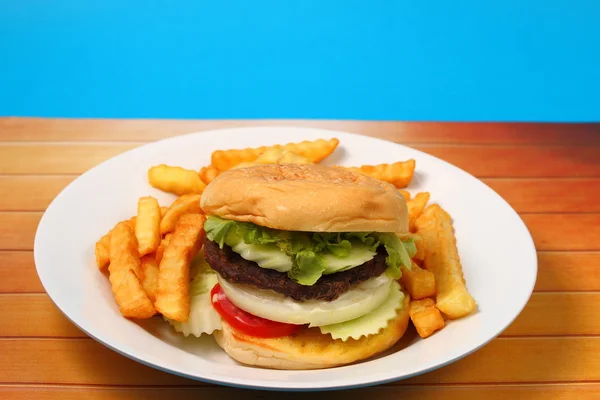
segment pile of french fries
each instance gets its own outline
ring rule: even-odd
[[[323,139],[254,148],[214,151],[211,156],[211,164],[200,168],[199,172],[175,166],[160,165],[152,167],[148,173],[149,182],[154,187],[164,191],[178,195],[193,193],[201,194],[206,186],[219,174],[230,169],[246,167],[263,164],[314,164],[319,163],[331,155],[339,145],[339,140],[335,138],[328,140]],[[352,167],[336,166],[340,168],[366,175],[391,183],[398,188],[405,188],[412,179],[416,165],[415,160],[412,159],[391,164],[365,165],[358,167]]]
[[[158,313],[175,320],[185,322],[189,315],[189,269],[192,259],[199,251],[204,239],[203,225],[206,217],[200,213],[200,194],[187,194],[179,197],[168,207],[161,207],[156,199],[150,196],[139,198],[137,206],[137,215],[128,220],[120,222],[96,243],[95,251],[97,267],[102,271],[108,271],[113,294],[121,313],[126,317],[138,319],[150,318]]]
[[[331,155],[339,145],[339,140],[334,138],[244,149],[218,150],[212,153],[210,165],[204,166],[197,171],[163,164],[151,167],[148,172],[148,180],[153,187],[178,196],[169,207],[161,207],[155,198],[148,196],[138,199],[137,215],[119,223],[96,243],[96,260],[99,270],[108,272],[113,294],[121,313],[127,318],[144,319],[159,314],[176,321],[187,322],[190,310],[190,262],[201,249],[204,238],[203,226],[205,219],[199,205],[202,192],[215,177],[227,170],[263,164],[312,164],[321,162]],[[450,215],[437,205],[428,205],[430,194],[426,192],[418,193],[413,197],[404,189],[411,181],[417,164],[411,159],[390,164],[366,165],[358,167],[336,167],[362,174],[393,184],[407,200],[410,234],[415,240],[417,252],[413,259],[412,270],[404,272],[401,281],[411,297],[409,312],[412,321],[421,337],[427,337],[445,326],[445,319],[457,319],[469,314],[476,308],[475,301],[467,291],[458,254]]]
[[[417,251],[412,261],[412,267],[410,271],[404,271],[400,280],[410,296],[409,315],[419,335],[424,338],[428,337],[445,326],[445,317],[450,320],[461,318],[472,313],[476,307],[476,302],[467,290],[458,252],[451,216],[437,204],[427,205],[430,198],[430,192],[419,192],[413,198],[407,190],[400,190],[407,201],[409,220],[409,228],[415,243]]]

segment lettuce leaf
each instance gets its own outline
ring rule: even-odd
[[[416,248],[412,239],[402,241],[393,233],[363,232],[342,232],[338,233],[322,232],[292,232],[273,229],[260,226],[250,223],[227,220],[213,216],[209,216],[205,224],[205,230],[208,238],[218,244],[221,249],[225,245],[234,247],[242,242],[246,244],[267,245],[274,245],[291,258],[292,267],[288,272],[288,276],[301,285],[314,285],[328,268],[327,258],[332,256],[342,259],[350,255],[353,244],[361,244],[374,253],[380,245],[384,246],[388,255],[386,261],[388,268],[388,273],[393,277],[398,279],[401,275],[401,267],[410,269],[412,256],[416,253]]]
[[[276,230],[263,227],[250,223],[223,219],[215,216],[209,216],[205,222],[204,227],[206,234],[210,240],[218,243],[220,248],[225,244],[232,240],[242,240],[248,244],[276,244],[287,240],[289,241],[290,236],[289,232]]]
[[[345,257],[339,257],[330,252],[324,252],[318,253],[326,260],[327,266],[324,275],[345,271],[361,265],[368,261],[372,260],[377,254],[376,252],[372,251],[365,245],[359,241],[352,240],[350,250]]]
[[[387,327],[390,320],[395,319],[400,310],[404,308],[405,303],[404,298],[405,296],[397,282],[393,282],[391,289],[387,298],[380,306],[368,313],[356,319],[329,325],[319,326],[321,333],[331,335],[333,339],[339,339],[346,342],[350,338],[357,340],[362,337],[377,334]]]
[[[388,272],[393,277],[397,279],[401,277],[402,274],[400,268],[403,264],[408,269],[410,269],[411,263],[411,257],[403,243],[394,233],[385,233],[383,234],[379,234],[380,241],[384,246],[388,255],[386,259],[386,262],[388,266]]]
[[[190,297],[201,295],[211,291],[217,282],[217,276],[215,271],[209,265],[204,256],[204,251],[202,249],[192,260],[190,267],[190,276],[192,277],[190,283]]]
[[[292,256],[292,260],[294,261],[292,269],[289,271],[288,275],[297,282],[302,285],[313,285],[323,274],[326,269],[327,265],[323,258],[312,250],[303,250]]]
[[[396,279],[401,277],[401,268],[403,265],[406,269],[410,269],[411,263],[411,259],[416,253],[416,247],[412,238],[402,242],[394,233],[360,232],[350,232],[348,233],[341,233],[337,235],[338,244],[347,240],[349,245],[351,239],[357,239],[369,247],[371,251],[375,251],[380,245],[384,246],[388,254],[386,261],[390,275]],[[324,235],[318,233],[314,235]]]
[[[222,250],[226,239],[228,235],[230,230],[236,226],[236,221],[227,220],[212,216],[207,218],[204,225],[204,229],[208,238],[212,241],[217,243]]]
[[[412,237],[408,240],[401,240],[402,244],[408,253],[410,259],[411,259],[416,255],[417,251],[417,249],[413,238]]]

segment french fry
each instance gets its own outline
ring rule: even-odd
[[[309,160],[313,163],[319,163],[333,153],[339,144],[339,140],[336,137],[328,140],[321,139],[313,141],[305,141],[298,143],[290,143],[283,146],[284,150],[291,152],[299,156],[301,156]]]
[[[301,164],[311,164],[312,162],[307,158],[299,155],[291,151],[287,150],[283,148],[272,148],[267,150],[256,159],[254,163],[263,164],[284,164],[288,163]]]
[[[160,209],[161,214],[161,218],[164,217],[165,214],[168,209],[169,208],[165,206],[161,206]]]
[[[137,216],[135,224],[135,232],[138,243],[138,250],[140,256],[155,252],[161,241],[160,227],[161,217],[161,210],[158,202],[154,197],[146,196],[148,197],[143,197],[138,200]]]
[[[207,185],[217,176],[218,176],[220,172],[216,167],[211,164],[211,165],[202,168],[199,172],[200,179]]]
[[[104,270],[109,265],[110,259],[109,251],[110,241],[110,231],[97,242],[95,246],[95,250],[96,264],[100,270]]]
[[[195,171],[189,170],[179,167],[161,164],[150,168],[148,172],[148,179],[150,184],[154,187],[166,192],[172,193],[180,196],[181,195],[193,193],[200,194],[202,193],[206,186],[204,182],[200,178],[199,174]]]
[[[313,164],[313,162],[308,158],[304,156],[297,154],[292,151],[286,150],[284,149],[281,154],[280,158],[277,161],[278,164]],[[263,153],[263,157],[265,156]]]
[[[243,162],[238,164],[231,168],[232,169],[239,169],[246,168],[254,166],[261,165],[260,163],[256,161],[251,161],[253,162]]]
[[[418,233],[413,233],[412,237],[414,241],[415,245],[417,251],[413,257],[413,260],[416,260],[423,261],[425,257],[425,244],[422,235]]]
[[[230,169],[239,164],[245,162],[253,162],[260,156],[267,151],[276,148],[292,152],[309,160],[313,163],[317,163],[328,157],[337,147],[339,143],[338,139],[334,138],[329,140],[321,139],[313,141],[305,141],[298,143],[289,143],[284,145],[264,146],[256,148],[237,149],[227,150],[218,150],[212,153],[211,158],[211,164],[215,166],[218,170],[223,171]]]
[[[410,302],[409,309],[409,315],[418,333],[422,338],[426,338],[432,335],[436,331],[443,328],[445,326],[445,322],[439,310],[436,308],[435,303],[432,299],[427,298],[422,300],[415,300]]]
[[[407,202],[411,199],[411,193],[406,190],[402,189],[398,189],[398,192],[404,197]]]
[[[134,231],[128,222],[121,222],[115,226],[111,233],[109,251],[110,257],[109,274],[109,278],[114,297],[122,314],[127,317],[140,319],[149,318],[156,312],[150,300],[142,287],[140,280],[143,275],[138,256],[138,245]]]
[[[428,207],[418,218],[416,222],[417,231],[423,238],[425,246],[425,255],[424,264],[425,268],[434,274],[436,285],[436,307],[449,318],[454,319],[468,315],[476,309],[476,302],[467,290],[461,265],[450,215],[438,205],[434,204]]]
[[[154,255],[150,254],[144,256],[140,259],[143,278],[141,281],[142,287],[152,303],[156,300],[156,295],[158,287],[158,280],[159,266]]]
[[[244,168],[256,165],[265,164],[313,164],[310,160],[294,153],[286,150],[282,148],[271,148],[266,151],[258,157],[255,161],[251,162],[243,162],[233,167],[233,169]]]
[[[160,233],[163,235],[174,230],[175,225],[180,217],[185,214],[192,213],[201,213],[200,203],[201,195],[197,194],[191,194],[187,195],[184,195],[175,200],[166,212],[160,223]]]
[[[403,270],[400,280],[409,293],[412,299],[418,300],[429,297],[435,296],[436,291],[434,274],[432,272],[422,269],[416,264],[413,261],[411,270]]]
[[[161,261],[164,254],[164,251],[168,244],[172,235],[173,234],[169,233],[165,235],[156,251],[155,258],[157,263],[160,264]]]
[[[280,147],[272,147],[274,148],[269,148],[260,155],[256,160],[248,162],[242,162],[231,168],[233,169],[244,168],[256,165],[265,164],[277,164],[280,159],[282,158],[284,150]]]
[[[404,188],[409,184],[413,176],[416,164],[414,158],[409,160],[391,164],[365,165],[358,167],[339,167],[356,173],[360,173],[374,178],[380,180],[388,182],[399,188]]]
[[[159,265],[158,284],[155,306],[158,311],[168,318],[185,323],[189,316],[190,305],[189,282],[190,284],[189,274],[190,264],[192,259],[200,249],[204,238],[204,231],[203,227],[205,216],[198,214],[188,214],[181,217],[177,223],[175,229]]]
[[[118,259],[132,258],[139,261],[138,243],[135,236],[135,232],[130,220],[126,220],[118,223],[111,231],[110,234],[109,255],[111,263],[120,260]],[[134,272],[135,276],[142,280],[142,273],[139,262],[132,263],[129,263],[128,267]],[[133,233],[133,237],[131,237],[131,233]]]
[[[417,219],[421,214],[425,208],[430,198],[430,192],[421,192],[416,194],[414,198],[408,201],[407,204],[409,219],[409,229],[411,232],[415,232],[416,228],[415,224]]]
[[[135,231],[136,224],[137,218],[137,216],[135,216],[131,218],[130,219],[125,221],[126,222],[130,225],[133,230]]]
[[[106,234],[96,243],[95,248],[95,252],[96,262],[98,267],[101,271],[106,269],[110,262],[110,258],[109,251],[111,230]],[[135,230],[136,217],[135,216],[130,219],[125,221]]]
[[[221,171],[226,171],[242,163],[248,163],[253,162],[270,147],[264,146],[256,148],[237,149],[227,150],[218,150],[213,152],[211,156],[211,164]]]

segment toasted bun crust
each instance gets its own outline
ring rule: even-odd
[[[278,338],[260,338],[246,335],[233,329],[224,320],[222,330],[213,333],[218,344],[234,359],[244,364],[274,369],[301,370],[329,368],[348,364],[365,359],[391,348],[404,334],[408,326],[409,316],[408,312],[410,297],[407,293],[404,299],[404,306],[393,320],[379,334],[361,338],[357,340],[349,339],[345,342],[338,340],[333,340],[330,335],[321,334],[318,328],[308,328],[295,335]]]
[[[283,164],[270,164],[240,169],[233,169],[220,174],[206,187],[201,200],[201,208],[208,214],[216,215],[226,219],[249,222],[276,229],[292,231],[349,232],[366,231],[403,233],[408,231],[408,218],[407,207],[404,197],[390,184],[359,174],[340,169],[315,165]]]

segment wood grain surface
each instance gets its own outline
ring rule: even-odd
[[[356,390],[313,394],[330,399],[359,399],[372,396],[384,399],[454,400],[475,399],[600,399],[600,215],[600,124],[488,124],[334,121],[211,121],[0,118],[0,317],[0,399],[207,399],[276,399],[281,393],[243,390],[210,385],[167,374],[127,359],[94,341],[69,322],[47,296],[37,276],[33,258],[33,241],[39,220],[52,199],[80,174],[108,158],[148,142],[191,132],[246,126],[302,126],[343,130],[402,143],[445,160],[473,174],[502,196],[520,215],[533,236],[538,253],[539,271],[534,293],[522,313],[501,336],[470,356],[438,370],[397,383]],[[300,393],[290,393],[290,399],[306,397]]]

